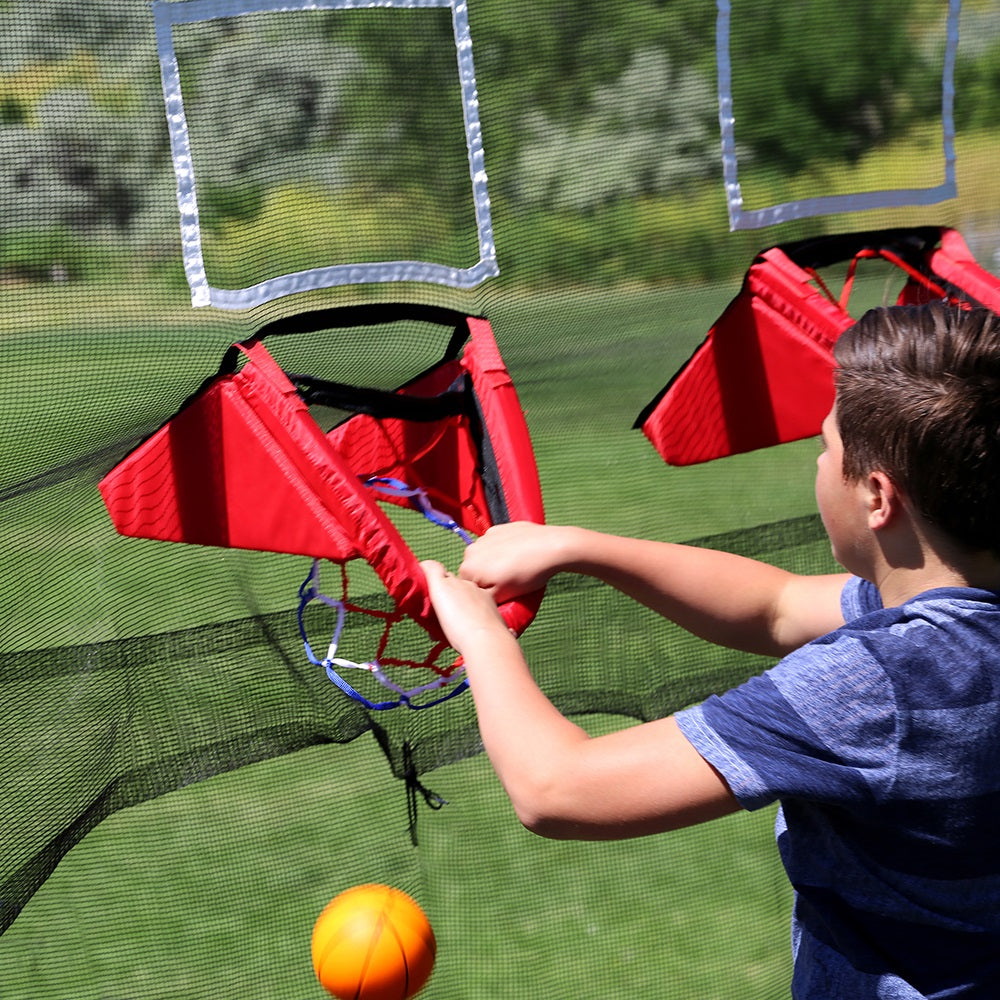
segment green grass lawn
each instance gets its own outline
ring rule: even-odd
[[[419,817],[419,849],[409,844],[402,786],[381,767],[381,753],[367,736],[345,746],[313,748],[205,782],[109,818],[73,851],[0,941],[0,958],[9,995],[32,1000],[123,1000],[137,996],[167,1000],[181,997],[319,1000],[325,995],[312,976],[307,949],[312,922],[328,898],[350,885],[371,881],[391,882],[415,894],[432,916],[439,945],[438,967],[424,995],[430,998],[564,998],[780,996],[787,973],[787,893],[774,862],[770,811],[664,837],[614,844],[553,843],[536,839],[518,826],[483,757],[450,765],[424,779],[449,805]],[[621,719],[600,719],[592,727],[618,725]]]
[[[419,847],[410,843],[405,791],[371,734],[266,760],[116,812],[73,849],[0,940],[0,995],[5,1000],[300,1000],[323,997],[308,964],[311,922],[331,895],[359,881],[386,881],[412,892],[429,910],[440,944],[438,967],[424,996],[449,1000],[768,997],[784,995],[788,975],[787,890],[776,862],[769,810],[669,836],[611,845],[547,843],[521,830],[476,743],[470,699],[459,699],[433,710],[381,719],[394,746],[405,738],[434,749],[439,763],[420,779],[449,803],[438,811],[418,804]],[[185,733],[156,734],[177,684],[199,711],[182,721],[199,734],[224,733],[269,712],[301,684],[320,712],[344,711],[343,696],[293,659],[295,591],[307,566],[302,558],[188,547],[116,537],[93,486],[129,443],[151,430],[213,369],[232,334],[231,322],[164,315],[148,322],[89,316],[41,299],[18,329],[0,330],[8,388],[0,437],[4,458],[0,545],[10,570],[0,588],[5,614],[5,704],[31,705],[8,723],[0,755],[5,796],[39,796],[39,822],[48,822],[47,788],[86,780],[89,760],[113,756],[128,720],[103,713],[110,683],[126,686],[149,717],[150,753]],[[550,521],[570,521],[624,533],[685,540],[810,514],[814,440],[684,470],[667,468],[631,422],[700,341],[735,289],[504,298],[491,311],[494,331],[519,390],[534,441]],[[596,731],[673,710],[700,676],[728,677],[725,658],[598,591],[555,586],[525,641],[544,688]],[[214,646],[211,655],[179,649],[179,639],[217,621],[234,633],[250,615],[283,633],[253,638],[253,656]],[[87,674],[87,652],[134,637],[134,662],[112,675]],[[787,549],[785,558],[819,566],[827,554],[812,543]],[[52,655],[32,654],[45,676],[21,668],[20,651],[52,648]],[[63,756],[54,763],[42,759],[39,733]],[[13,853],[28,833],[22,826],[3,837]],[[82,650],[80,665],[64,662],[72,649]]]

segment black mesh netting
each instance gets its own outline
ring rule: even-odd
[[[113,530],[96,484],[217,370],[226,348],[268,322],[306,310],[387,301],[429,303],[488,318],[527,415],[549,521],[727,548],[801,571],[828,571],[831,556],[811,498],[815,442],[806,440],[686,468],[668,468],[632,422],[698,345],[732,297],[756,250],[809,235],[896,226],[953,225],[987,269],[1000,260],[1000,199],[994,162],[1000,128],[1000,18],[989,3],[936,3],[727,3],[736,155],[747,210],[852,191],[931,190],[947,182],[948,128],[954,119],[957,190],[926,205],[811,215],[759,229],[730,229],[720,147],[716,4],[471,0],[467,10],[489,194],[487,227],[470,175],[451,7],[201,3],[173,35],[197,184],[197,235],[209,286],[229,290],[343,265],[409,261],[468,272],[495,250],[500,273],[465,289],[434,280],[370,280],[276,296],[249,309],[192,307],[190,206],[183,231],[152,9],[140,0],[14,0],[0,4],[0,560],[0,712],[0,995],[6,1000],[122,1000],[323,997],[308,960],[312,920],[334,894],[358,882],[389,882],[413,894],[430,914],[440,949],[426,998],[771,998],[787,994],[789,893],[773,850],[770,809],[670,835],[617,844],[547,843],[520,829],[481,752],[471,699],[464,695],[425,711],[370,712],[342,694],[304,654],[295,614],[307,557],[121,538]],[[665,715],[764,668],[766,661],[705,645],[588,579],[556,578],[523,642],[545,692],[593,732]],[[286,370],[391,389],[440,357],[441,345],[417,322],[392,333],[363,326],[267,342]],[[432,555],[457,564],[461,543],[425,526],[404,527]],[[896,294],[880,271],[858,285],[872,302]],[[378,600],[376,577],[351,569],[358,595]],[[308,622],[320,635],[329,624],[315,607]],[[953,66],[946,39],[960,28]]]

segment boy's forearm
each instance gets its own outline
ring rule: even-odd
[[[725,782],[688,742],[672,717],[593,738],[561,714],[534,681],[519,644],[509,632],[488,591],[447,571],[439,562],[423,562],[422,566],[438,619],[451,645],[463,655],[485,749],[522,823],[539,835],[558,838],[611,839],[648,834],[700,822],[734,811],[739,806]]]
[[[714,643],[754,653],[779,656],[838,625],[840,579],[801,577],[762,562],[725,552],[672,543],[620,537],[582,529],[564,529],[558,559],[560,569],[598,578],[692,633]],[[795,597],[799,593],[810,596],[808,601]]]
[[[561,714],[536,684],[515,640],[500,628],[486,638],[482,633],[467,645],[466,668],[486,752],[522,824],[536,834],[555,839],[612,840],[658,833],[709,820],[737,810],[740,806],[721,777],[699,756],[670,717],[594,738]]]
[[[481,636],[471,644],[465,657],[466,671],[475,705],[485,751],[521,822],[538,833],[538,819],[544,804],[553,800],[555,778],[568,772],[559,762],[589,738],[585,732],[561,714],[536,685],[517,641],[505,630],[496,630],[493,634]]]

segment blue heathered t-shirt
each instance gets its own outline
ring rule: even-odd
[[[925,592],[899,607],[883,608],[875,586],[853,578],[842,592],[845,626],[789,655],[765,673],[728,692],[677,714],[681,730],[698,751],[722,774],[740,803],[749,810],[780,800],[776,831],[780,855],[795,891],[792,995],[798,1000],[910,1000],[922,998],[1000,999],[1000,594],[948,587]]]

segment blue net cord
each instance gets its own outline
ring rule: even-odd
[[[361,664],[336,655],[349,608],[345,601],[325,595],[319,588],[319,560],[314,560],[298,592],[299,600],[297,620],[306,656],[310,663],[324,668],[328,678],[343,692],[369,710],[381,711],[402,706],[414,709],[428,708],[446,701],[463,692],[469,686],[460,668],[447,675],[436,675],[433,680],[408,688],[396,683],[387,673],[377,658]],[[371,477],[365,481],[365,485],[384,493],[412,499],[414,508],[430,521],[456,534],[468,545],[474,539],[452,519],[433,508],[423,490],[411,488],[399,480],[386,477]],[[336,622],[325,657],[318,657],[307,637],[304,618],[306,607],[316,599],[336,612]],[[374,701],[368,698],[342,676],[341,670],[364,670],[397,697],[383,701]],[[417,701],[413,700],[448,687],[448,691],[438,697]]]
[[[424,490],[410,487],[398,479],[387,477],[373,477],[365,479],[365,486],[391,496],[410,498],[414,507],[430,521],[458,535],[466,545],[471,544],[473,538],[451,518],[432,507]]]

